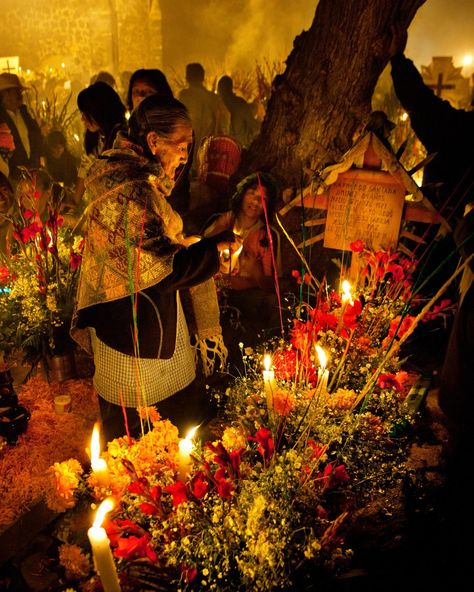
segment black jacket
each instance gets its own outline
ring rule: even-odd
[[[173,355],[176,338],[176,320],[177,316],[176,291],[192,287],[214,276],[219,268],[219,258],[216,246],[216,238],[207,238],[189,247],[179,250],[174,256],[172,273],[157,284],[138,293],[137,304],[137,319],[140,357],[168,359]],[[77,326],[81,328],[94,327],[98,338],[110,347],[126,355],[134,355],[133,326],[133,311],[131,297],[121,299],[99,304],[80,310]]]
[[[30,144],[30,157],[28,158],[27,154],[22,142],[17,128],[7,110],[0,106],[0,123],[3,122],[7,124],[13,136],[15,145],[15,149],[9,161],[9,167],[10,171],[9,176],[12,180],[17,180],[21,178],[21,174],[18,167],[21,166],[31,169],[40,167],[40,158],[44,153],[42,135],[38,124],[29,113],[26,106],[22,105],[20,108],[21,115],[27,127]]]

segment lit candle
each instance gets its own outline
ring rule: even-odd
[[[106,498],[99,507],[92,526],[88,531],[88,537],[91,545],[94,561],[95,569],[100,577],[104,592],[120,592],[121,590],[114,560],[112,554],[109,542],[105,529],[101,526],[106,513],[110,511],[114,506],[114,501],[110,498]]]
[[[264,358],[264,368],[263,374],[264,384],[264,388],[266,396],[267,404],[270,414],[274,413],[273,412],[273,401],[274,393],[276,389],[276,384],[274,371],[270,370],[271,364],[271,357],[267,354]]]
[[[324,351],[318,344],[315,347],[318,355],[320,366],[318,370],[317,395],[327,392],[327,388],[329,375],[329,371],[326,369],[327,359],[326,353]]]
[[[352,305],[353,305],[353,301],[351,293],[351,288],[350,283],[346,280],[345,279],[342,283],[342,301],[343,305],[348,303]]]
[[[106,487],[109,485],[110,481],[107,463],[104,459],[100,457],[100,438],[99,425],[97,422],[94,426],[91,441],[90,449],[91,461],[91,467],[95,478],[99,486]]]
[[[342,283],[342,290],[341,301],[342,303],[340,316],[339,321],[336,332],[339,332],[341,328],[343,323],[343,319],[347,304],[353,305],[353,301],[351,293],[351,288],[350,284],[346,279]]]
[[[240,245],[236,250],[226,249],[222,250],[221,263],[221,272],[229,274],[233,272],[236,268],[243,245]]]
[[[178,475],[180,480],[184,482],[190,470],[192,463],[191,454],[194,448],[194,444],[192,440],[199,426],[196,426],[189,431],[186,437],[180,440],[178,445],[179,449],[179,460]]]

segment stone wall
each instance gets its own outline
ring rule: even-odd
[[[50,67],[60,69],[63,62],[69,75],[87,82],[93,74],[100,70],[107,70],[118,76],[119,72],[144,67],[161,67],[161,14],[157,0],[61,0],[0,0],[0,56],[20,56],[20,64],[23,69],[47,71]]]

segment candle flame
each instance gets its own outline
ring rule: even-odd
[[[178,444],[179,450],[182,454],[191,454],[194,448],[194,444],[192,440],[196,432],[199,427],[199,425],[189,430],[185,438],[181,439]]]
[[[267,354],[264,358],[264,367],[266,371],[269,371],[271,366],[271,356]]]
[[[353,302],[353,301],[351,293],[351,286],[348,280],[344,280],[342,283],[342,301],[345,302],[349,302],[352,306]]]
[[[106,514],[114,508],[115,504],[113,498],[107,498],[102,501],[97,511],[96,516],[93,522],[93,527],[101,527],[101,526]]]
[[[198,425],[189,430],[185,438],[185,440],[192,440],[192,439],[195,435],[199,427],[199,425]]]
[[[95,463],[99,460],[100,454],[100,437],[99,426],[98,422],[95,422],[93,430],[91,439],[90,450],[91,463],[94,468]]]
[[[327,362],[327,356],[324,350],[318,345],[315,346],[316,350],[322,370],[325,370]]]

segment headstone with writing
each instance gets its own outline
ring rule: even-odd
[[[360,239],[373,249],[395,249],[397,245],[402,217],[405,194],[405,189],[402,184],[387,172],[365,170],[350,170],[342,173],[328,191],[328,204],[326,226],[324,240],[324,247],[345,250],[350,250],[350,243]]]
[[[280,210],[279,214],[283,216],[293,207],[302,206],[310,210],[326,211],[326,215],[320,213],[311,219],[305,216],[305,227],[321,227],[321,232],[305,239],[297,248],[306,247],[322,240],[325,248],[349,251],[351,242],[360,240],[373,250],[401,250],[410,255],[412,250],[405,244],[400,243],[401,238],[417,243],[424,242],[422,238],[402,229],[403,220],[428,224],[441,224],[448,232],[451,228],[425,196],[410,175],[399,161],[387,142],[381,140],[374,132],[366,132],[343,157],[341,161],[324,169],[319,183],[309,186],[298,196]]]

